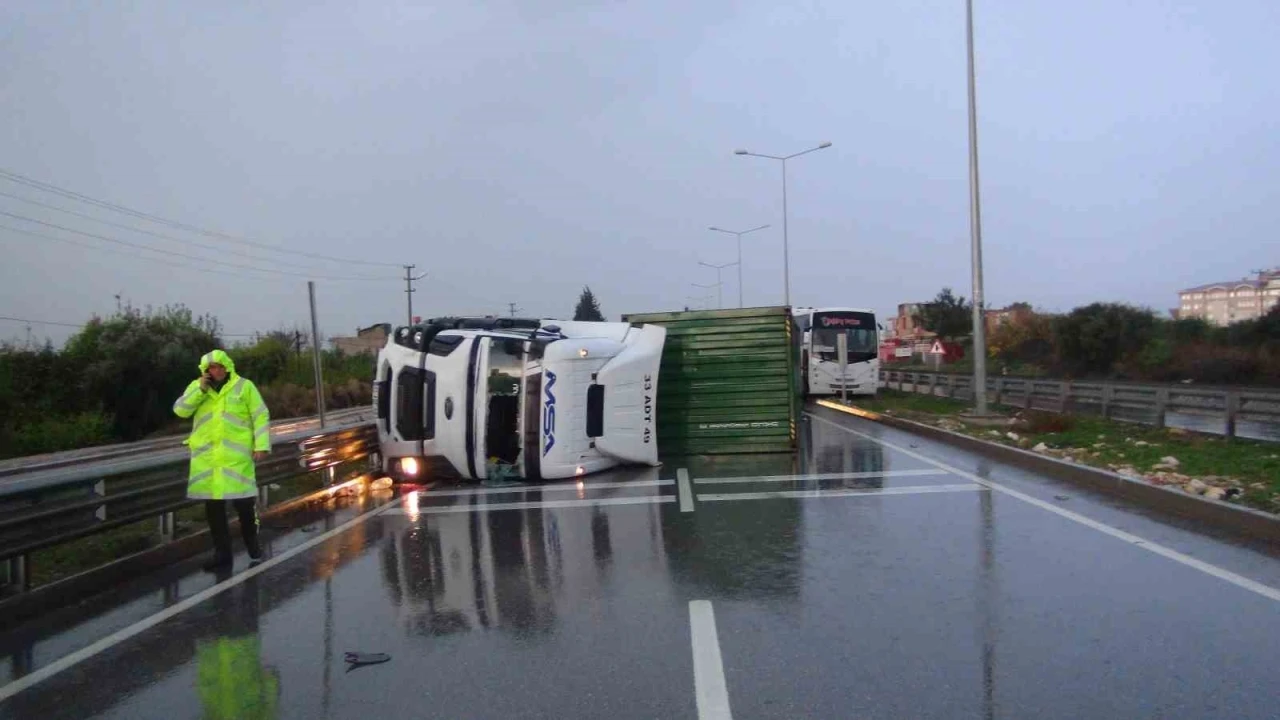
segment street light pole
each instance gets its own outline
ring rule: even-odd
[[[713,226],[708,230],[735,235],[737,242],[738,289],[739,308],[744,307],[743,300],[742,257],[742,236],[749,233],[768,228],[771,226],[767,224],[749,230],[741,231],[732,231]]]
[[[817,146],[800,152],[785,156],[778,156],[756,153],[743,149],[735,150],[735,154],[739,155],[766,158],[780,161],[782,168],[782,189],[784,244],[784,304],[790,307],[789,280],[789,252],[786,161],[819,150],[831,147],[832,142],[824,142]]]
[[[696,302],[701,302],[709,304],[711,296],[686,296],[686,299]]]
[[[722,290],[723,284],[721,272],[724,268],[733,266],[740,263],[728,263],[721,265],[715,265],[699,261],[699,265],[710,268],[715,269],[717,273],[717,280],[718,306],[723,309],[723,295]]]
[[[708,289],[716,288],[720,297],[718,302],[718,306],[722,305],[722,290],[721,292],[722,283],[719,282],[713,285],[705,285],[696,283],[692,283],[692,286],[702,289]],[[709,298],[712,296],[707,296],[705,297]]]
[[[973,19],[973,0],[966,0],[967,63],[970,179],[971,255],[973,293],[973,379],[975,402],[975,413],[980,416],[987,414],[986,375],[985,308],[983,283],[977,125]]]

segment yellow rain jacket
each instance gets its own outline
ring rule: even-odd
[[[192,433],[185,442],[189,447],[191,456],[187,498],[202,500],[227,500],[256,497],[257,489],[253,451],[270,452],[269,412],[256,386],[250,381],[237,375],[233,360],[223,350],[215,350],[201,357],[200,368],[202,374],[214,363],[222,365],[228,372],[227,380],[218,392],[201,390],[199,379],[193,381],[173,406],[175,414],[183,418],[194,417]]]

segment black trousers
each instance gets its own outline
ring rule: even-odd
[[[232,500],[205,500],[206,516],[210,529],[215,551],[215,557],[221,559],[230,559],[232,555],[231,542],[227,512],[227,505],[234,505],[239,518],[242,537],[247,551],[253,559],[261,556],[258,534],[258,521],[256,509],[256,497]]]

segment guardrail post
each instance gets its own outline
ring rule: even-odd
[[[29,588],[28,557],[26,554],[8,559],[5,563],[7,579],[7,585],[15,589],[19,592],[26,592]]]
[[[1156,427],[1161,428],[1166,427],[1166,419],[1170,398],[1170,392],[1168,388],[1159,388],[1156,390],[1155,407],[1155,416],[1154,420]]]
[[[24,643],[17,649],[13,653],[10,657],[11,675],[12,678],[20,678],[30,673],[35,669],[34,656],[34,643]]]
[[[1227,391],[1225,399],[1225,435],[1229,438],[1234,438],[1236,435],[1238,414],[1240,409],[1240,397],[1238,391]]]
[[[1024,409],[1029,410],[1033,410],[1033,400],[1035,389],[1034,381],[1030,380],[1024,380]]]
[[[1005,388],[1005,381],[1003,377],[997,377],[994,379],[995,387],[994,405],[1002,405]]]
[[[1102,418],[1106,419],[1110,418],[1110,413],[1114,395],[1114,387],[1108,384],[1104,384],[1102,388],[1101,405],[1101,414]]]
[[[174,512],[170,511],[160,515],[158,520],[160,540],[161,544],[166,544],[172,542],[176,537],[176,516]]]
[[[259,512],[263,512],[269,505],[269,484],[261,484],[258,489],[258,496]]]
[[[947,392],[947,397],[950,399],[955,399],[957,386],[956,377],[953,375],[948,375],[946,380]]]
[[[1065,381],[1058,384],[1060,395],[1059,402],[1060,412],[1063,414],[1069,414],[1074,409],[1074,405],[1072,401],[1072,385],[1071,381]]]
[[[897,373],[898,387],[898,392],[903,392],[904,376],[906,374],[901,371]]]
[[[330,466],[325,469],[325,487],[330,487],[334,485],[336,481],[336,466]]]

